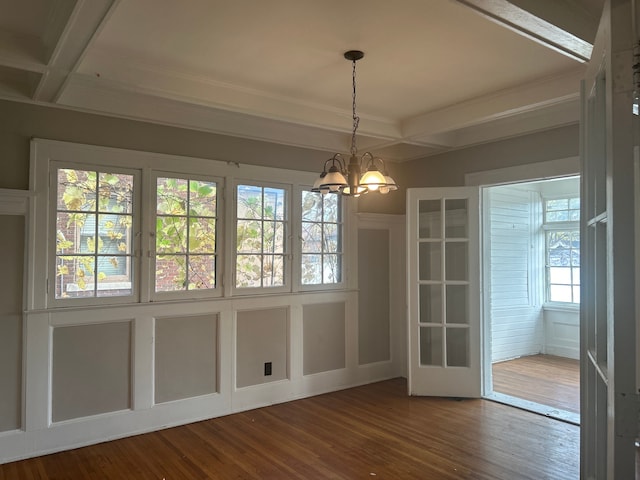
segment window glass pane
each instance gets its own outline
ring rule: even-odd
[[[215,267],[216,257],[213,255],[190,255],[188,258],[188,275],[189,281],[188,288],[189,290],[198,289],[211,289],[215,288],[216,282],[215,274],[216,270]]]
[[[190,180],[189,197],[189,214],[193,216],[202,217],[216,217],[217,199],[217,187],[215,182],[211,182],[194,180]]]
[[[216,182],[185,178],[159,177],[156,181],[156,269],[155,292],[210,289],[215,289],[216,269],[217,187]]]
[[[564,210],[568,209],[568,199],[556,199],[554,200],[547,200],[546,204],[546,208],[548,211],[555,210]]]
[[[133,236],[132,224],[134,177],[128,174],[62,168],[57,170],[56,201],[56,273],[55,298],[72,298],[106,296],[127,296],[133,293],[132,285],[133,271],[131,259]]]
[[[580,289],[579,285],[577,286],[573,286],[572,288],[573,298],[573,302],[578,303],[580,303]]]
[[[322,239],[321,224],[304,222],[302,224],[302,253],[320,253],[322,250],[321,237]]]
[[[278,188],[249,185],[238,185],[237,190],[236,258],[235,283],[236,288],[248,288],[284,286],[285,282],[284,260],[286,232],[285,220],[287,217],[286,190]],[[312,198],[307,196],[307,201],[311,202]]]
[[[128,215],[103,214],[98,216],[99,223],[98,234],[102,241],[106,244],[110,242],[118,246],[117,250],[121,252],[127,252],[127,245],[131,245],[131,228],[132,217]]]
[[[327,284],[332,283],[337,283],[341,281],[341,265],[340,263],[341,255],[327,254],[323,256],[323,283]]]
[[[442,280],[441,255],[441,246],[440,242],[419,242],[419,256],[418,260],[419,264],[419,280]]]
[[[321,284],[322,282],[322,271],[323,267],[322,262],[322,255],[314,255],[302,254],[302,270],[301,274],[302,278],[302,283],[306,285]]]
[[[260,221],[248,220],[238,220],[237,225],[237,251],[243,253],[258,253],[262,252],[263,245],[262,244],[262,224]]]
[[[71,169],[59,169],[57,177],[58,181],[57,196],[57,210],[62,211],[84,211],[95,210],[95,194],[97,190],[97,172]]]
[[[323,195],[319,194],[323,201],[323,220],[326,222],[330,222],[337,223],[341,221],[341,204],[339,195]]]
[[[549,279],[550,283],[555,284],[564,284],[571,285],[571,268],[565,267],[553,267],[549,269]]]
[[[546,235],[547,281],[548,301],[567,302],[579,303],[579,295],[575,295],[580,283],[579,277],[580,255],[580,232],[576,229],[570,230],[547,230]],[[568,199],[570,206],[579,206],[579,199]]]
[[[78,298],[91,297],[95,296],[93,277],[93,273],[95,269],[95,257],[91,256],[73,256],[63,255],[56,258],[56,298]]]
[[[446,328],[446,356],[447,366],[452,367],[469,367],[469,360],[468,353],[469,349],[468,328]]]
[[[324,228],[323,243],[322,247],[324,252],[334,253],[340,251],[340,244],[339,229],[337,224],[325,224]]]
[[[267,287],[284,285],[284,267],[283,256],[279,255],[265,255],[263,261],[263,286]]]
[[[445,242],[445,280],[459,280],[464,281],[468,280],[468,263],[467,259],[468,253],[468,242]]]
[[[466,238],[468,234],[467,229],[468,216],[467,213],[467,199],[456,199],[448,200],[445,200],[445,236],[448,238]]]
[[[156,220],[156,251],[159,253],[183,253],[187,251],[187,223],[185,217],[158,217]]]
[[[420,317],[419,320],[422,323],[443,323],[442,316],[442,286],[438,284],[429,285],[423,284],[419,286]]]
[[[419,216],[418,220],[419,238],[441,238],[442,233],[441,226],[441,200],[419,200]]]
[[[133,176],[127,175],[101,172],[99,175],[99,191],[98,195],[99,201],[99,205],[98,210],[102,212],[127,213],[132,213],[133,187]]]
[[[156,212],[160,215],[186,215],[188,188],[187,180],[172,178],[158,178],[156,184]]]
[[[186,255],[157,255],[155,265],[155,292],[181,291],[186,289]]]
[[[261,287],[262,257],[259,255],[250,255],[238,254],[237,257],[236,282],[236,286],[241,288],[252,287]]]
[[[303,254],[317,254],[315,255],[303,255],[301,259],[301,284],[306,285],[317,285],[338,283],[342,281],[342,266],[341,245],[342,226],[340,222],[341,216],[341,200],[339,195],[323,195],[315,192],[302,191],[302,204],[301,247]]]
[[[443,331],[441,327],[420,327],[419,331],[420,349],[420,364],[428,366],[442,366],[443,338]]]
[[[189,253],[212,253],[216,251],[216,222],[215,218],[189,218]]]
[[[568,285],[550,285],[550,301],[559,302],[572,302],[572,287]]]
[[[239,185],[237,188],[237,219],[258,219],[262,218],[262,188],[257,186],[243,185]]]
[[[569,208],[571,209],[575,209],[579,210],[580,208],[580,199],[578,196],[577,198],[573,198],[569,199]]]
[[[264,188],[264,211],[263,216],[265,219],[276,220],[284,220],[285,216],[284,193],[284,189]]]
[[[310,222],[318,222],[322,220],[323,216],[323,195],[308,191],[302,191],[302,220]],[[326,197],[335,197],[335,195],[330,196],[326,194]]]
[[[456,324],[469,324],[467,308],[468,300],[468,285],[446,285],[446,322]]]

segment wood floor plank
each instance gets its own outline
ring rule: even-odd
[[[35,478],[43,480],[116,479],[348,479],[374,478],[378,479],[491,480],[573,480],[579,478],[579,431],[578,427],[485,400],[460,400],[442,398],[408,397],[405,379],[396,379],[364,386],[105,443],[0,466],[0,480]]]
[[[562,357],[542,354],[522,357],[512,360],[496,363],[492,365],[493,381],[493,391],[498,392],[574,413],[580,413],[580,380],[579,361]]]

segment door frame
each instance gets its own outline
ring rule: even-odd
[[[481,351],[482,397],[504,403],[512,403],[503,395],[496,395],[493,391],[491,360],[491,326],[490,295],[491,291],[490,270],[485,263],[486,256],[487,222],[487,204],[485,197],[487,188],[503,185],[549,180],[565,177],[580,175],[581,165],[579,156],[573,156],[543,162],[470,173],[465,175],[465,186],[476,186],[480,188],[481,209],[480,220],[480,239],[481,249],[480,270],[481,280],[483,287],[481,293],[482,314],[481,329]],[[539,409],[540,405],[523,401],[520,406],[538,413],[547,414],[547,410]],[[565,418],[564,415],[559,415],[560,419],[575,422],[575,418]]]

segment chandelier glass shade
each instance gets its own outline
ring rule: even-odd
[[[371,192],[377,191],[383,195],[398,189],[398,185],[387,173],[384,161],[378,157],[374,157],[370,152],[366,152],[361,156],[357,156],[356,135],[360,120],[356,113],[356,62],[365,56],[363,52],[355,50],[351,50],[344,53],[344,57],[352,62],[352,111],[353,127],[351,140],[350,157],[348,163],[340,153],[336,153],[332,158],[326,160],[322,171],[312,187],[312,191],[323,193],[338,193],[343,195],[356,197]]]

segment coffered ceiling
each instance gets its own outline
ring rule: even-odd
[[[345,50],[363,50],[366,56],[357,63],[358,146],[394,161],[409,160],[452,149],[577,122],[579,82],[590,54],[601,8],[600,0],[294,0],[0,0],[0,98],[52,105],[321,150],[348,152],[351,133],[351,64],[342,57]]]

